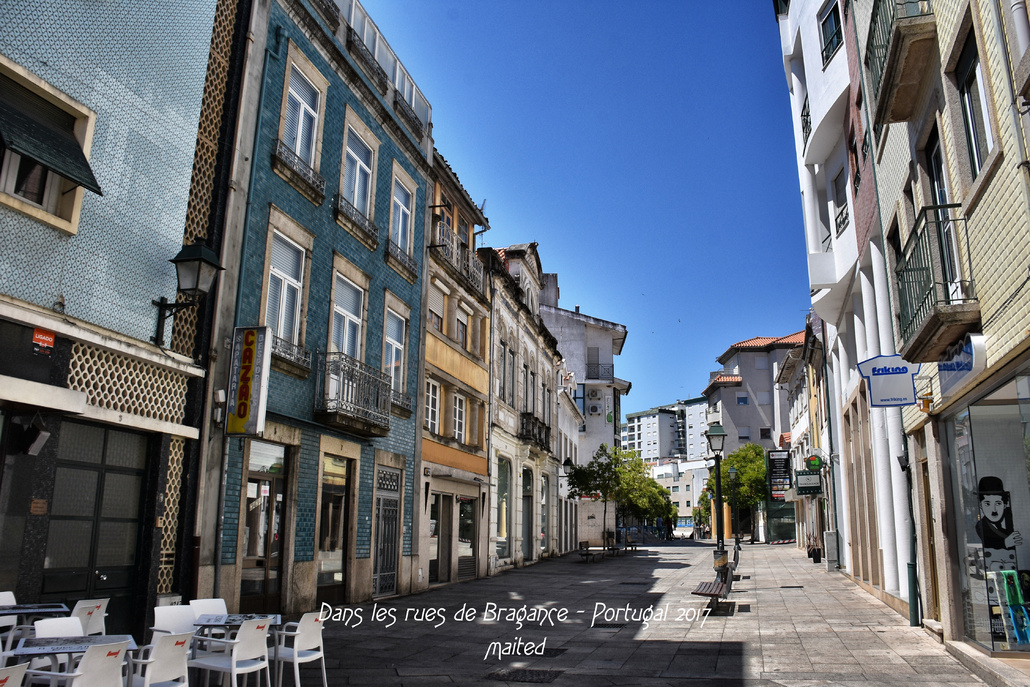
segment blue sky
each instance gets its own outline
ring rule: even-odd
[[[623,403],[624,414],[701,394],[720,354],[732,343],[755,336],[782,336],[803,329],[809,301],[803,227],[788,96],[772,3],[764,0],[727,3],[696,0],[584,1],[361,0],[363,4],[433,107],[434,141],[477,203],[485,199],[491,227],[478,245],[503,246],[536,240],[545,272],[558,272],[562,307],[627,325],[628,335],[622,355],[616,358],[616,375],[634,385]]]

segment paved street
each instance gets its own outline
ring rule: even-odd
[[[900,685],[918,682],[937,685],[979,685],[983,684],[929,636],[839,574],[827,572],[790,546],[744,545],[731,600],[736,606],[732,617],[701,616],[704,600],[689,594],[699,582],[712,580],[712,546],[685,542],[647,548],[626,556],[585,565],[576,553],[487,579],[442,587],[423,594],[345,609],[325,630],[329,684],[517,684],[547,682],[557,685],[829,685]],[[454,619],[463,607],[473,620]],[[307,668],[301,679],[307,685],[314,676]]]

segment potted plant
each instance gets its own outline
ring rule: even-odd
[[[806,536],[808,556],[817,564],[821,562],[821,543],[818,535],[810,533]]]

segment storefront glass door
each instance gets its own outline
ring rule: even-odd
[[[281,586],[284,501],[284,471],[285,447],[251,440],[244,520],[243,550],[243,565],[240,593],[240,611],[244,613],[275,612],[279,610]]]
[[[346,566],[348,552],[349,512],[348,476],[349,460],[334,456],[324,456],[319,521],[317,591],[318,602],[337,604],[345,602],[345,588]]]

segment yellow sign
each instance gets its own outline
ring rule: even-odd
[[[237,327],[234,333],[233,349],[230,370],[226,431],[226,435],[247,436],[259,436],[264,430],[271,348],[269,344],[271,335],[269,327]]]

